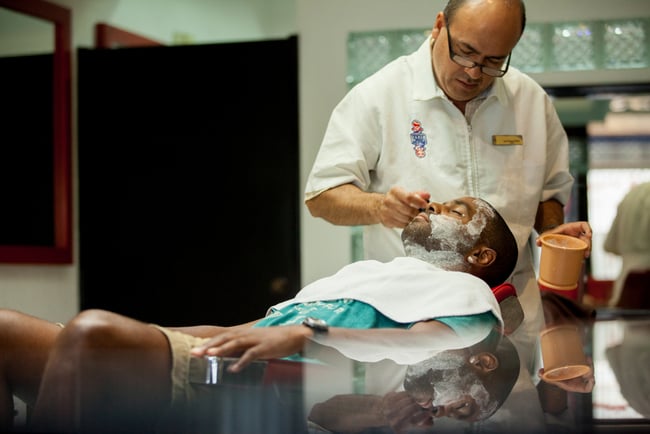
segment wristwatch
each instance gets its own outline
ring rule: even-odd
[[[313,317],[306,317],[301,324],[312,329],[315,335],[324,335],[328,333],[329,327],[326,321]]]

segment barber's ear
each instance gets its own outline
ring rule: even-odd
[[[485,373],[492,371],[498,368],[499,364],[499,360],[494,354],[487,352],[481,352],[481,353],[473,355],[469,358],[469,362],[477,369]]]
[[[439,35],[441,30],[444,25],[444,16],[443,12],[439,12],[436,17],[434,25],[432,29],[431,36],[434,41]]]
[[[493,249],[486,247],[482,246],[472,250],[466,259],[470,264],[474,265],[483,266],[483,267],[491,265],[496,259],[497,253]]]

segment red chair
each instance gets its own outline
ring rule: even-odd
[[[510,334],[520,325],[524,318],[523,310],[517,296],[516,290],[512,284],[508,283],[505,283],[492,288],[492,292],[499,303],[504,323],[504,328],[501,332],[506,336]]]
[[[616,307],[626,309],[650,309],[650,269],[646,270],[640,271],[633,271],[628,274],[624,283],[619,301],[617,302]]]

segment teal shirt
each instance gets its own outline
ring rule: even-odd
[[[290,305],[280,310],[275,310],[254,325],[256,327],[276,326],[301,324],[306,317],[310,316],[325,320],[331,327],[338,327],[362,329],[377,328],[391,328],[408,329],[415,323],[401,323],[392,320],[366,303],[350,299],[337,299],[339,300],[309,302]],[[490,311],[479,314],[463,316],[452,316],[433,318],[452,328],[457,334],[462,335],[464,328],[474,327],[481,324],[492,327],[498,324],[498,320]]]

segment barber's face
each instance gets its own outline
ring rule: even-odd
[[[404,387],[421,407],[430,410],[432,417],[449,417],[470,422],[480,420],[492,413],[494,404],[480,377],[473,368],[472,364],[466,362],[466,358],[462,352],[446,351],[433,358],[409,367],[405,378]]]
[[[500,69],[519,39],[521,22],[517,8],[505,8],[501,10],[477,10],[473,7],[465,6],[458,11],[448,26],[442,13],[437,16],[432,35],[435,39],[431,49],[433,71],[439,85],[448,97],[455,102],[466,102],[477,97],[493,83],[495,78],[484,73],[478,67],[470,68],[459,65],[451,59],[450,51],[477,64]]]

